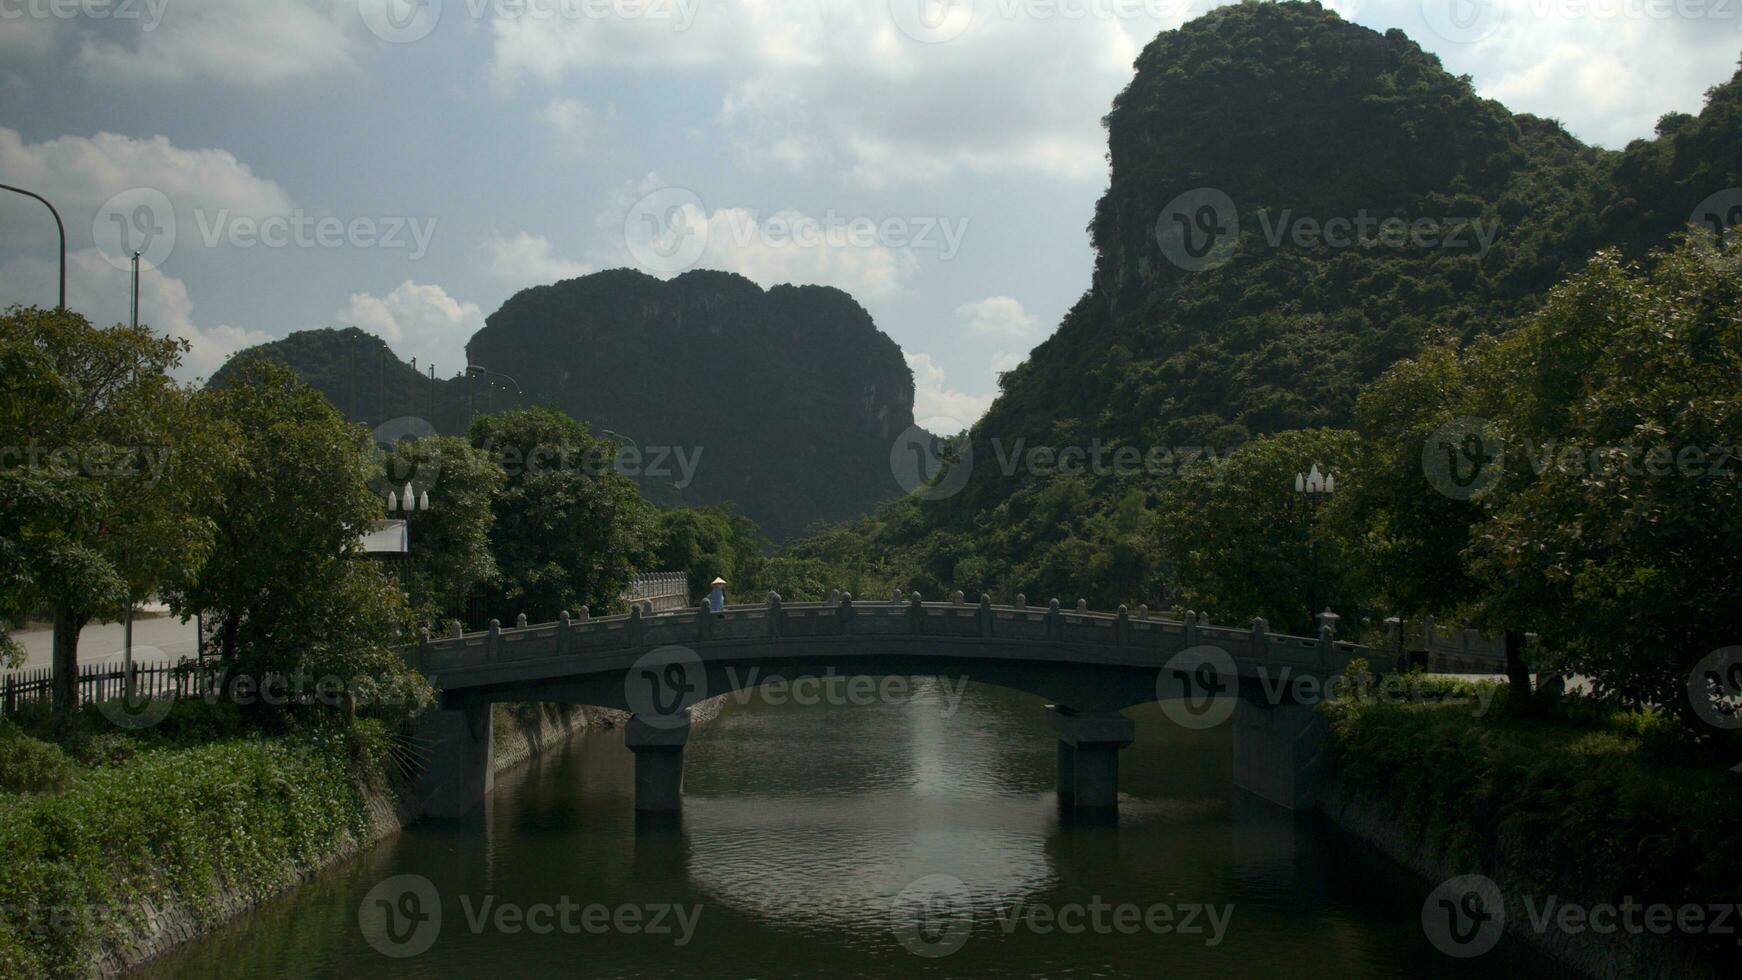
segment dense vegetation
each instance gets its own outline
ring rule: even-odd
[[[1662,750],[1676,727],[1657,714],[1617,713],[1574,701],[1550,719],[1524,718],[1505,710],[1481,715],[1466,701],[1399,703],[1378,699],[1347,699],[1331,704],[1333,765],[1343,786],[1360,788],[1362,800],[1406,835],[1404,847],[1452,867],[1474,869],[1531,893],[1540,905],[1549,894],[1568,904],[1653,903],[1678,908],[1727,901],[1742,888],[1731,846],[1742,830],[1733,775]],[[1672,975],[1733,975],[1738,953],[1732,934],[1676,937],[1707,960],[1702,965],[1682,964]],[[1619,975],[1668,975],[1660,958],[1631,963],[1640,939],[1622,936],[1611,946],[1620,959],[1609,967]]]
[[[148,907],[207,928],[225,919],[236,903],[257,903],[371,839],[364,787],[386,787],[393,743],[378,722],[345,729],[315,723],[269,739],[247,733],[233,706],[190,703],[151,731],[97,735],[70,755],[41,737],[50,731],[47,717],[0,722],[0,873],[0,974],[19,979],[95,975],[126,961],[139,938],[172,921],[148,922]]]
[[[1027,362],[1002,377],[1000,399],[948,457],[971,470],[958,493],[919,493],[792,545],[782,559],[798,578],[883,595],[896,586],[935,595],[949,590],[1200,609],[1228,622],[1263,615],[1278,629],[1311,631],[1310,604],[1335,604],[1354,628],[1393,612],[1543,634],[1572,667],[1601,674],[1607,692],[1662,699],[1680,670],[1733,635],[1734,577],[1709,548],[1737,553],[1735,479],[1613,482],[1535,477],[1524,465],[1483,501],[1453,500],[1433,488],[1421,463],[1428,438],[1461,414],[1478,415],[1515,439],[1663,449],[1736,446],[1742,433],[1729,396],[1742,343],[1733,327],[1735,253],[1707,236],[1667,259],[1629,267],[1688,227],[1730,215],[1695,214],[1712,194],[1742,185],[1742,75],[1712,90],[1701,116],[1666,115],[1656,137],[1613,152],[1583,146],[1552,121],[1507,113],[1397,31],[1378,35],[1308,2],[1228,6],[1155,38],[1107,118],[1112,176],[1090,228],[1098,252],[1092,287]],[[1395,243],[1376,232],[1346,247],[1272,230],[1359,217],[1469,221],[1495,234],[1486,242]],[[1239,223],[1200,269],[1168,248],[1165,219],[1175,199],[1207,186],[1227,194]],[[1292,484],[1315,464],[1333,471],[1341,488],[1324,507],[1310,508]],[[1072,469],[1046,464],[1072,449],[1143,462]],[[1477,385],[1466,356],[1495,364]],[[1646,636],[1674,637],[1649,653]]]
[[[403,417],[422,418],[442,434],[464,435],[473,415],[538,405],[553,407],[611,437],[626,450],[618,466],[650,499],[665,506],[729,504],[781,541],[820,520],[837,521],[859,515],[901,491],[887,465],[890,444],[912,424],[913,380],[899,349],[848,295],[830,287],[780,286],[765,291],[740,275],[698,270],[665,282],[631,270],[614,270],[523,291],[510,299],[468,344],[468,359],[492,370],[475,376],[432,380],[399,361],[380,340],[354,329],[306,331],[243,353],[213,376],[214,387],[229,383],[241,363],[260,358],[284,361],[352,418],[373,426]]]

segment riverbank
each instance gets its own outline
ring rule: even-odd
[[[1330,777],[1319,806],[1329,818],[1435,884],[1475,873],[1494,881],[1504,908],[1505,932],[1590,977],[1733,975],[1738,961],[1736,903],[1742,900],[1742,865],[1734,846],[1742,836],[1742,780],[1659,744],[1666,730],[1653,720],[1617,715],[1518,720],[1497,709],[1480,715],[1471,703],[1397,705],[1350,701],[1331,705]]]
[[[179,712],[174,730],[93,736],[76,759],[10,725],[0,732],[0,893],[0,977],[114,976],[157,957],[370,847],[421,818],[421,808],[408,788],[413,746],[375,723],[267,736],[239,734],[227,713],[198,719]],[[623,713],[575,706],[501,705],[494,721],[497,773],[514,769],[586,729],[616,727]],[[718,712],[717,703],[696,707],[699,722]]]

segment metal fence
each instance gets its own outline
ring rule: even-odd
[[[133,665],[132,697],[136,699],[167,697],[178,699],[200,695],[208,688],[211,671],[194,662],[185,660],[178,663],[156,662]],[[47,702],[52,698],[53,672],[52,667],[36,667],[0,673],[0,715],[14,715],[24,706],[36,702]],[[126,674],[121,664],[109,662],[78,665],[77,702],[82,706],[121,698],[128,695]]]

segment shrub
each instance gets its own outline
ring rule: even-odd
[[[30,737],[9,723],[0,723],[0,792],[17,793],[39,793],[60,789],[67,781],[73,772],[73,762],[58,746]]]

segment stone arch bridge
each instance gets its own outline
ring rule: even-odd
[[[1286,808],[1313,806],[1324,741],[1323,720],[1294,694],[1303,678],[1319,685],[1363,656],[1380,672],[1392,663],[1365,647],[1336,640],[1329,626],[1316,639],[1274,634],[1261,619],[1246,628],[1213,627],[1197,615],[1178,621],[1152,617],[1145,608],[1107,613],[1049,605],[966,603],[959,592],[946,602],[923,602],[917,593],[888,600],[787,603],[772,594],[766,604],[649,613],[639,604],[626,615],[592,618],[587,614],[508,629],[425,639],[403,655],[438,691],[439,706],[422,720],[422,736],[434,745],[420,788],[432,817],[458,817],[477,805],[492,787],[490,706],[498,702],[546,702],[601,706],[631,712],[625,741],[636,757],[636,808],[645,811],[678,810],[691,705],[769,679],[904,675],[960,678],[1032,693],[1048,700],[1047,721],[1058,737],[1058,788],[1061,801],[1081,811],[1108,811],[1118,804],[1118,751],[1134,741],[1134,725],[1121,711],[1147,701],[1182,697],[1207,706],[1216,694],[1239,695],[1234,704],[1236,784]]]

